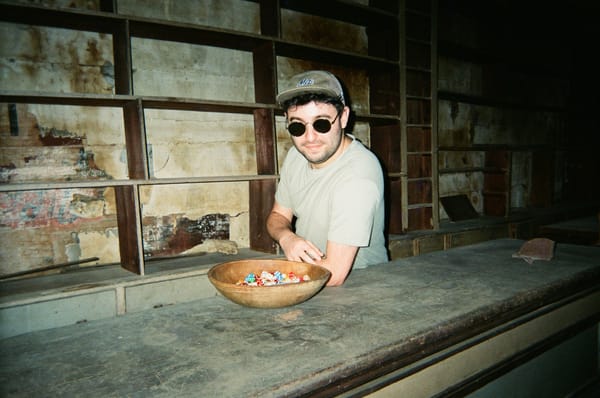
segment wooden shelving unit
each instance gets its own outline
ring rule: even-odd
[[[405,115],[402,133],[402,146],[404,150],[401,157],[405,164],[404,180],[401,185],[406,199],[402,201],[408,205],[402,210],[405,218],[403,224],[404,230],[427,229],[435,229],[439,228],[437,177],[437,138],[436,134],[437,102],[437,55],[436,10],[437,2],[427,2],[407,1],[404,15],[405,34],[406,38],[404,52],[402,93],[405,106],[401,113]]]
[[[509,216],[510,206],[511,178],[510,179],[511,161],[511,152],[501,150],[485,151],[485,160],[483,173],[484,177],[483,197],[484,199],[484,212],[486,215],[503,217]]]
[[[438,172],[449,181],[452,174],[472,175],[464,189],[484,216],[509,217],[512,211],[522,211],[526,208],[547,207],[556,204],[554,195],[559,191],[560,178],[555,175],[562,161],[556,157],[567,147],[558,140],[567,134],[571,72],[568,67],[570,60],[568,56],[560,57],[557,62],[543,62],[542,54],[553,54],[565,44],[555,45],[553,39],[543,39],[536,34],[545,27],[543,22],[531,24],[531,19],[552,20],[541,15],[563,18],[559,11],[555,16],[555,10],[524,7],[499,7],[495,16],[490,15],[487,8],[477,6],[455,7],[440,2],[439,18],[448,21],[471,21],[486,27],[476,29],[480,36],[468,37],[468,31],[454,36],[452,23],[442,26],[446,34],[438,43],[439,64],[451,70],[454,66],[464,74],[455,83],[446,81],[437,93],[440,107],[449,108],[444,139],[437,148],[440,158],[449,160]],[[505,18],[509,15],[515,18],[515,25],[506,31],[497,28],[505,25]],[[563,33],[551,28],[552,32],[566,40]],[[454,119],[459,114],[463,119],[454,124]]]
[[[372,148],[385,165],[390,189],[390,233],[400,233],[408,230],[429,229],[437,226],[436,152],[435,125],[436,88],[435,53],[435,6],[428,3],[373,1],[370,7],[342,1],[329,1],[260,0],[260,35],[193,24],[121,15],[117,13],[119,1],[101,1],[101,10],[96,12],[71,9],[58,9],[10,3],[0,4],[0,22],[104,33],[112,36],[115,86],[113,95],[46,92],[0,91],[0,102],[12,104],[46,104],[120,108],[122,109],[128,173],[128,179],[72,181],[38,181],[0,185],[0,192],[95,187],[115,187],[121,265],[131,271],[144,275],[144,254],[139,188],[151,185],[244,181],[249,183],[250,249],[273,253],[277,248],[266,232],[264,221],[271,207],[278,177],[275,118],[281,114],[275,103],[277,88],[277,56],[354,68],[367,73],[369,80],[369,112],[356,112],[354,120],[369,123]],[[227,176],[209,176],[197,175],[186,178],[152,178],[150,171],[146,138],[145,111],[152,109],[184,110],[246,114],[253,115],[257,166],[255,175]],[[254,102],[215,101],[210,99],[137,95],[133,85],[132,42],[134,38],[186,43],[238,50],[252,54],[255,87]],[[281,12],[286,9],[365,26],[368,32],[368,54],[361,54],[282,39]]]

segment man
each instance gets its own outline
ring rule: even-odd
[[[384,187],[382,171],[377,157],[351,135],[343,133],[350,115],[350,109],[346,105],[341,84],[331,73],[324,71],[309,71],[292,77],[292,86],[282,91],[276,98],[285,112],[287,129],[290,133],[293,144],[284,161],[273,207],[267,221],[267,229],[272,238],[278,242],[288,260],[305,262],[320,265],[330,270],[332,275],[327,286],[337,286],[343,284],[352,267],[363,268],[369,265],[388,261],[384,232]]]

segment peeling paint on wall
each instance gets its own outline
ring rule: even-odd
[[[38,125],[39,129],[39,135],[42,146],[58,146],[77,145],[81,145],[84,137],[77,136],[77,134],[66,130],[61,130],[54,127],[46,127]]]
[[[98,218],[104,216],[104,210],[105,202],[103,197],[82,195],[80,194],[74,194],[72,200],[69,205],[70,213],[78,217],[83,218]]]
[[[79,258],[98,257],[100,263],[118,262],[119,256],[117,226],[114,204],[114,189],[99,189],[46,190],[23,192],[6,192],[0,194],[0,242],[0,274],[8,274],[73,261]],[[96,231],[102,231],[97,236]],[[110,235],[107,231],[114,231]]]
[[[104,213],[104,189],[98,189],[62,190],[27,191],[7,192],[0,194],[0,227],[7,227],[15,229],[22,228],[65,227],[69,228],[84,218],[90,219],[103,217]]]
[[[190,219],[198,219],[207,214],[224,214],[237,215],[230,217],[230,239],[235,241],[241,247],[249,247],[249,188],[247,182],[228,182],[226,183],[165,185],[144,186],[140,187],[140,201],[142,205],[142,219],[149,217],[160,217],[173,215],[186,217]]]
[[[75,106],[59,106],[20,104],[16,106],[19,130],[16,135],[11,133],[8,112],[3,112],[10,104],[0,104],[0,182],[6,183],[43,181],[123,178],[127,176],[127,164],[120,157],[125,145],[121,110],[109,108],[95,108]]]
[[[200,244],[209,239],[229,240],[230,236],[230,216],[227,214],[209,214],[196,219],[191,219],[177,215],[158,217],[144,217],[143,223],[144,254],[148,257],[158,257],[175,255],[186,251]]]

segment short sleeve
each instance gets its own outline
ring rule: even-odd
[[[330,240],[335,242],[353,246],[362,247],[369,245],[375,212],[378,206],[381,196],[376,184],[372,181],[367,179],[353,179],[346,181],[340,185],[333,196],[330,204],[332,217],[328,235]]]

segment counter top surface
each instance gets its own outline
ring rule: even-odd
[[[21,396],[207,396],[233,397],[248,396],[298,396],[363,374],[369,369],[412,361],[518,316],[577,292],[600,284],[600,248],[558,244],[553,260],[528,263],[512,256],[524,242],[519,240],[502,239],[409,258],[354,271],[342,287],[326,288],[310,300],[296,306],[278,309],[256,309],[239,306],[220,296],[99,321],[84,323],[0,340],[0,395]]]

